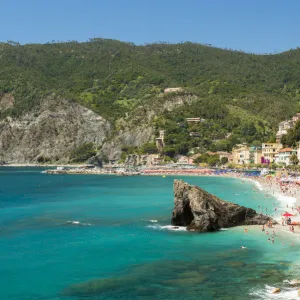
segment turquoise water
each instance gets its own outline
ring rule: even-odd
[[[127,177],[82,175],[53,175],[41,174],[41,169],[33,168],[0,168],[0,299],[7,300],[105,299],[171,299],[268,299],[266,285],[273,286],[284,285],[283,280],[296,275],[296,268],[298,241],[287,234],[275,238],[275,244],[268,243],[268,237],[258,229],[250,228],[248,233],[244,233],[244,228],[236,228],[215,233],[203,234],[175,231],[169,226],[173,205],[172,183],[175,177]],[[253,185],[236,179],[209,177],[176,177],[199,186],[224,199],[257,209],[259,205],[270,213],[274,207],[282,205],[276,199],[266,198],[264,194],[253,189]],[[242,245],[248,249],[240,249]]]

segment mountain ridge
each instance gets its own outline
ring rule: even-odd
[[[289,118],[300,110],[300,50],[296,49],[278,54],[265,55],[251,54],[192,43],[135,45],[130,43],[104,39],[94,39],[89,42],[79,43],[73,41],[68,43],[13,45],[5,43],[0,44],[0,118],[2,122],[8,117],[17,120],[27,114],[37,111],[41,113],[44,103],[49,96],[55,94],[57,98],[71,100],[70,104],[83,106],[106,119],[110,124],[109,133],[105,134],[102,144],[94,146],[106,157],[110,153],[108,140],[117,141],[118,149],[111,157],[120,158],[123,146],[139,148],[147,142],[152,142],[159,129],[165,129],[167,133],[167,146],[174,148],[176,153],[183,152],[179,148],[191,149],[199,144],[200,151],[211,150],[219,146],[213,140],[220,140],[227,143],[225,138],[230,132],[233,136],[226,147],[230,149],[235,144],[241,142],[253,143],[274,139],[274,131],[279,121]],[[193,129],[201,133],[201,140],[192,139],[188,136],[192,129],[183,120],[195,113],[208,120],[206,128],[199,126]],[[182,87],[185,92],[169,95],[163,94],[166,87]],[[133,138],[138,130],[131,130],[135,126],[139,127],[142,123],[146,138]],[[122,147],[121,142],[127,133],[131,136]],[[171,105],[180,97],[186,99],[178,105]],[[176,128],[177,122],[187,126],[183,130]],[[194,97],[193,103],[188,103],[188,97]],[[77,145],[86,143],[83,138]],[[121,123],[126,133],[120,131]],[[211,141],[204,143],[205,138]],[[158,109],[151,110],[156,105]],[[68,159],[66,155],[62,160]],[[252,132],[252,136],[246,133]],[[147,111],[142,112],[144,107]]]

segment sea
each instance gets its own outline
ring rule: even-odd
[[[188,232],[184,227],[174,228],[170,223],[173,207],[173,180],[180,179],[198,186],[219,197],[273,215],[276,207],[279,211],[286,207],[285,197],[266,195],[262,188],[251,181],[225,177],[143,176],[124,177],[111,175],[57,175],[41,174],[42,168],[23,168],[1,167],[0,175],[0,300],[127,300],[162,299],[166,300],[255,299],[297,299],[297,289],[290,287],[289,280],[300,278],[299,236],[295,234],[275,232],[274,243],[267,241],[273,234],[271,229],[268,235],[258,227],[239,227],[221,230],[214,233],[202,233]],[[274,287],[282,288],[282,292],[277,295],[270,294]]]

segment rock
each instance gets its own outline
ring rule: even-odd
[[[214,231],[223,228],[245,225],[262,225],[267,223],[270,218],[267,216],[261,214],[257,214],[255,210],[229,202],[224,201],[213,195],[198,187],[189,185],[181,180],[174,180],[174,204],[175,206],[173,211],[171,223],[176,226],[187,226],[187,230],[194,230],[202,232]],[[272,220],[273,224],[278,223],[274,220]]]
[[[279,288],[274,288],[276,289],[272,290],[272,294],[276,294],[281,292],[281,289]]]
[[[24,163],[37,162],[39,157],[43,157],[48,161],[58,161],[62,163],[69,162],[70,153],[79,146],[85,143],[92,143],[96,146],[101,145],[108,136],[112,130],[112,126],[110,122],[92,111],[80,105],[76,102],[50,95],[43,100],[40,106],[33,111],[29,111],[25,114],[14,118],[8,118],[0,120],[0,161],[19,163]]]
[[[87,164],[95,165],[96,166],[102,168],[103,166],[103,162],[101,158],[97,156],[95,156],[91,157],[91,158],[87,160]]]
[[[291,280],[290,283],[290,285],[295,286],[299,286],[300,284],[300,280]]]

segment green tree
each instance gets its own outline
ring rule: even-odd
[[[142,146],[142,151],[143,153],[152,154],[157,153],[157,148],[155,143],[147,143]]]
[[[294,165],[298,165],[299,161],[296,154],[294,153],[293,153],[290,158],[290,162]]]
[[[163,153],[165,156],[169,156],[169,157],[173,158],[176,153],[176,149],[173,147],[171,147],[167,146],[163,148]]]
[[[213,155],[209,156],[209,157],[207,161],[208,164],[213,167],[219,165],[220,162],[219,157],[218,155]]]
[[[74,149],[71,153],[71,161],[74,162],[83,162],[85,161],[96,154],[96,150],[94,144],[92,143],[85,143]]]
[[[222,165],[224,165],[228,163],[228,158],[226,157],[222,157],[221,160],[220,160]]]

